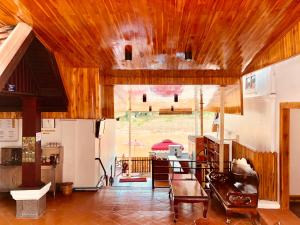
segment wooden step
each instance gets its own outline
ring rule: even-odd
[[[285,225],[300,225],[300,218],[299,218],[289,210],[272,209],[258,209],[258,211],[260,218],[261,225]]]

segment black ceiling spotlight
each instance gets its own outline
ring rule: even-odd
[[[178,102],[178,94],[174,94],[174,102]]]
[[[149,112],[153,111],[152,110],[152,106],[150,104],[149,108]]]
[[[185,60],[190,61],[192,60],[192,50],[193,49],[189,48],[185,51]]]
[[[143,102],[147,102],[147,96],[144,92],[142,99]]]
[[[132,45],[125,45],[125,60],[132,60]]]

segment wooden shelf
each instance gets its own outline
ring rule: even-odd
[[[218,144],[215,140],[208,138],[210,137],[204,136],[204,145],[206,152],[208,161],[219,161],[219,142]],[[224,144],[224,161],[229,161],[229,144]],[[220,166],[216,163],[214,163],[211,165],[215,168],[217,168]]]

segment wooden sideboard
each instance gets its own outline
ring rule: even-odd
[[[0,192],[7,192],[21,185],[22,181],[22,167],[17,165],[0,165]]]
[[[50,190],[55,194],[57,184],[63,182],[63,147],[59,146],[60,147],[42,147],[42,156],[49,157],[54,154],[59,154],[59,161],[56,165],[52,165],[49,163],[43,164],[42,162],[41,169],[41,181],[45,183],[51,182],[52,184]],[[0,165],[0,192],[7,192],[18,187],[22,184],[22,165],[4,165]]]
[[[64,156],[63,151],[63,147],[61,146],[43,146],[42,149],[42,157],[50,158],[51,155],[58,155],[58,161],[56,164],[52,165],[42,163],[41,170],[41,178],[42,182],[46,183],[51,182],[50,192],[51,191],[52,191],[54,196],[55,196],[55,192],[57,188],[57,185],[63,182],[63,160]]]
[[[206,135],[204,135],[204,146],[206,154],[207,160],[209,161],[213,161],[216,162],[212,164],[215,168],[219,168],[219,154],[220,144],[220,140],[216,135],[208,134]],[[232,160],[232,139],[225,139],[224,142],[224,162],[227,162]],[[227,165],[228,164],[223,165],[226,167]]]
[[[204,152],[204,144],[203,140],[204,140],[202,136],[198,136],[190,135],[188,137],[188,151],[191,159],[194,160],[200,160],[200,157],[205,155]]]

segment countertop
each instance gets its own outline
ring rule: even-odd
[[[213,141],[219,144],[220,142],[220,138],[217,134],[216,132],[211,132],[213,133],[208,133],[204,134],[204,136]],[[224,139],[224,144],[231,144],[233,139],[234,140],[236,139],[234,138],[226,137],[226,135]]]

